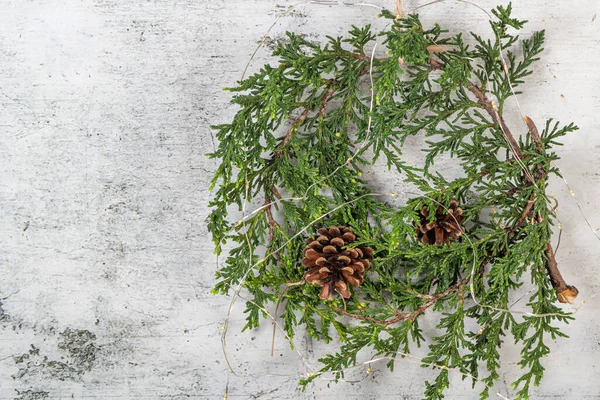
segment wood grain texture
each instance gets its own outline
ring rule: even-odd
[[[209,125],[227,121],[235,111],[222,88],[235,83],[256,45],[281,10],[296,2],[259,0],[206,1],[136,0],[3,1],[0,13],[0,219],[3,223],[0,232],[0,399],[221,399],[224,393],[226,373],[220,346],[220,332],[229,299],[210,295],[216,264],[206,226],[209,181],[216,164],[203,155],[214,148]],[[548,116],[564,122],[575,121],[582,130],[566,138],[559,163],[594,227],[600,227],[597,200],[600,196],[599,72],[599,6],[592,0],[573,2],[531,0],[514,4],[517,16],[530,20],[525,31],[547,28],[547,48],[519,98],[524,112],[541,125]],[[230,399],[420,399],[424,380],[433,378],[436,372],[399,361],[393,374],[376,364],[368,377],[362,368],[346,376],[356,384],[318,380],[302,394],[295,378],[232,378]],[[552,354],[545,360],[546,376],[531,398],[574,399],[599,399],[600,299],[592,299],[565,330],[572,338],[550,343]],[[553,181],[549,193],[557,197],[564,232],[557,258],[565,279],[579,288],[581,300],[600,290],[597,269],[600,246],[583,221],[561,180]],[[243,323],[243,305],[237,304],[230,329],[229,349],[234,367],[242,374],[303,373],[302,363],[281,337],[277,338],[275,357],[270,357],[270,324],[254,332],[238,333]],[[384,27],[372,7],[305,5],[283,20],[269,33],[270,40],[280,38],[287,29],[303,32],[312,40],[343,34],[351,24]],[[448,29],[489,31],[484,13],[471,6],[449,1],[420,10],[424,23],[444,22]],[[511,399],[509,383],[518,376],[518,352],[507,342],[501,381],[496,390]],[[403,191],[401,176],[379,174],[376,168],[364,174],[376,191]],[[332,346],[307,342],[300,331],[296,343],[312,364]],[[476,393],[456,374],[451,374],[453,384],[448,399],[477,399]],[[507,123],[514,133],[526,133],[514,103],[507,104]],[[410,140],[409,161],[419,161],[419,139]],[[269,59],[267,50],[260,50],[250,69],[254,71]],[[425,316],[423,329],[434,328],[436,316]],[[406,11],[427,1],[403,1]],[[488,0],[477,3],[488,10],[498,2]],[[439,168],[452,169],[451,160],[440,160]],[[373,2],[394,9],[395,0]]]

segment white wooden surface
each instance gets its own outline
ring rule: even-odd
[[[219,399],[224,395],[226,374],[220,346],[220,331],[229,299],[210,295],[216,263],[206,225],[209,180],[216,163],[203,157],[213,146],[208,124],[226,122],[236,109],[228,104],[229,94],[220,90],[238,79],[258,40],[290,1],[246,0],[179,1],[87,0],[80,1],[2,0],[0,7],[0,245],[0,399],[88,398],[109,399]],[[599,97],[599,5],[593,0],[575,2],[531,0],[515,2],[516,15],[530,20],[525,31],[547,27],[547,47],[520,99],[524,112],[539,123],[552,116],[564,122],[575,121],[582,129],[566,139],[559,163],[593,225],[600,227],[598,212],[600,150]],[[367,378],[362,368],[347,376],[358,383],[331,383],[321,379],[300,393],[294,377],[231,377],[231,399],[419,399],[425,378],[434,378],[435,372],[401,361],[393,374],[377,363]],[[594,298],[580,312],[566,330],[572,338],[550,343],[552,354],[545,360],[546,376],[531,398],[574,399],[599,399],[600,298]],[[558,198],[564,231],[558,259],[566,279],[580,289],[582,300],[600,291],[598,273],[599,243],[585,224],[561,181],[554,181],[551,193]],[[241,304],[235,307],[229,342],[232,364],[240,374],[304,373],[299,357],[278,337],[276,357],[269,357],[270,327],[238,334],[243,318]],[[282,19],[269,36],[278,39],[286,29],[302,32],[314,40],[344,33],[351,24],[383,26],[374,8],[314,5],[301,6],[293,15]],[[486,16],[474,7],[453,0],[420,10],[424,23],[440,22],[450,29],[487,31]],[[518,376],[517,354],[508,340],[498,392],[511,399],[509,383]],[[314,366],[317,358],[333,347],[297,338],[298,348]],[[476,399],[476,393],[454,373],[447,399]],[[398,189],[401,177],[370,173],[376,187]],[[255,70],[268,59],[266,50],[260,50],[250,70]],[[515,108],[510,124],[516,131],[524,131]],[[427,2],[408,0],[403,3],[407,11]],[[394,8],[394,0],[372,0],[374,4]],[[476,2],[488,10],[497,3],[488,0]],[[423,328],[433,327],[435,319],[425,319]]]

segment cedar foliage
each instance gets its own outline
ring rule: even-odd
[[[320,286],[309,284],[290,286],[283,296],[279,319],[290,338],[302,327],[310,338],[330,342],[335,335],[342,344],[323,359],[320,373],[331,371],[340,379],[345,368],[355,365],[360,351],[391,358],[387,365],[393,371],[395,359],[415,346],[429,345],[425,363],[456,369],[470,376],[482,399],[489,398],[489,388],[500,378],[500,346],[514,341],[521,349],[521,376],[512,384],[518,399],[526,399],[531,386],[539,384],[544,371],[541,359],[549,353],[548,341],[564,335],[558,327],[571,318],[556,305],[558,288],[547,272],[549,257],[547,250],[555,217],[545,192],[548,179],[559,172],[550,163],[558,158],[552,150],[560,137],[578,128],[548,120],[541,133],[523,131],[514,137],[503,124],[504,104],[526,79],[543,49],[544,30],[521,40],[516,33],[527,23],[511,16],[511,5],[494,9],[495,20],[490,22],[496,40],[486,40],[473,32],[474,47],[464,43],[462,33],[452,35],[438,25],[426,29],[414,13],[399,19],[387,11],[381,14],[391,22],[383,32],[353,26],[347,37],[330,37],[323,46],[290,32],[273,53],[279,63],[264,66],[260,71],[229,89],[239,110],[231,122],[214,126],[220,146],[210,157],[221,160],[210,188],[216,188],[208,225],[218,254],[227,248],[224,265],[218,270],[214,293],[227,294],[246,276],[242,287],[252,302],[246,303],[246,329],[256,328],[265,316],[261,307],[274,308],[281,286],[302,280],[305,269],[301,263],[306,238],[331,225],[349,226],[358,238],[349,247],[365,246],[374,249],[372,265],[363,282],[344,303],[340,295],[331,300],[319,298]],[[424,209],[447,208],[455,198],[461,206],[466,233],[439,246],[423,244],[415,235]],[[361,172],[381,158],[389,169],[377,171],[382,174],[399,174],[420,193],[398,208],[373,195]],[[524,284],[533,291],[519,307],[538,314],[556,313],[546,317],[518,316],[500,310],[510,308],[511,293]],[[424,165],[409,165],[402,152],[406,140],[412,136],[424,136]],[[451,371],[441,367],[435,380],[425,382],[424,399],[443,399]],[[437,327],[441,333],[426,344],[418,317],[428,310],[442,312]],[[462,169],[461,176],[451,179],[434,170],[440,156],[452,157]],[[228,214],[238,214],[245,202],[265,201],[259,211],[238,222]],[[387,56],[369,59],[376,39]],[[316,375],[300,381],[305,387]],[[374,94],[374,106],[370,112],[371,90]]]

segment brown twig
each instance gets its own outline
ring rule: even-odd
[[[313,110],[309,108],[304,105],[304,110],[298,118],[296,118],[284,136],[281,142],[277,145],[272,157],[274,159],[279,158],[282,154],[286,145],[291,138],[294,132],[308,117],[313,111]],[[321,118],[325,115],[325,111],[328,103],[336,91],[337,89],[331,86],[327,91],[322,98],[318,113]],[[332,80],[331,83],[335,83]]]
[[[422,299],[427,300],[431,300],[434,296],[435,295],[423,294],[418,292],[412,289],[407,289],[406,291]]]
[[[539,154],[544,154],[543,147],[543,143],[541,137],[537,128],[533,121],[527,116],[525,115],[524,120],[528,128],[536,149]],[[539,164],[536,169],[536,177],[538,180],[543,179],[547,177],[547,171]]]
[[[379,325],[386,326],[387,321],[384,320],[380,320],[372,317],[355,314],[346,311],[346,310],[339,308],[340,307],[331,306],[331,309],[345,316],[346,316],[359,320],[364,321],[368,321]]]
[[[524,119],[525,122],[528,127],[529,131],[536,148],[536,151],[541,154],[543,153],[543,144],[541,138],[541,137],[537,128],[533,121],[527,116],[525,116]]]
[[[367,321],[386,327],[405,320],[414,320],[421,314],[445,297],[452,293],[460,291],[464,285],[470,281],[467,277],[459,281],[442,292],[434,295],[421,295],[418,297],[426,297],[430,299],[425,303],[424,303],[412,312],[406,312],[406,313],[397,311],[395,312],[396,316],[386,320],[382,320],[367,316],[359,315],[350,313],[337,307],[330,307],[335,311],[341,314],[358,320]]]
[[[270,196],[266,195],[265,200],[264,206],[269,226],[268,231],[268,237],[269,241],[273,246],[274,233],[275,229],[281,227],[274,218],[272,212],[271,208],[272,204]],[[282,268],[286,268],[282,261],[279,253],[276,249],[272,253]],[[271,186],[271,191],[278,190]]]
[[[532,193],[529,198],[521,214],[514,225],[509,229],[508,237],[512,237],[514,235],[527,219],[530,214],[533,207],[535,203],[535,193]]]
[[[281,142],[276,146],[276,150],[273,154],[273,159],[279,158],[282,154],[284,150],[285,145],[288,143],[291,138],[293,133],[297,127],[303,123],[313,110],[305,107],[304,111],[301,114],[298,118],[296,118],[284,136]]]
[[[327,92],[323,98],[322,98],[321,103],[318,114],[322,119],[325,116],[326,108],[329,101],[330,100],[337,89],[332,87],[327,91]]]
[[[356,59],[366,62],[370,63],[370,58],[365,55],[355,53],[351,53],[351,56]],[[376,58],[375,61],[383,61],[387,59],[388,58]]]
[[[278,200],[282,200],[282,196],[278,190],[274,185],[273,185],[269,187],[269,189]]]
[[[494,258],[492,254],[488,255],[480,265],[479,270],[479,274],[480,278],[483,278],[485,272],[485,268],[488,263]]]
[[[523,156],[522,152],[518,143],[512,134],[501,115],[499,114],[491,100],[487,98],[487,97],[480,88],[468,79],[467,84],[468,90],[475,95],[479,104],[482,106],[491,117],[495,124],[500,127],[514,154],[517,159],[522,160]]]
[[[574,286],[568,285],[564,280],[559,270],[551,244],[547,242],[545,251],[547,258],[546,268],[550,278],[553,287],[556,293],[559,302],[573,304],[575,299],[579,293],[577,288]]]

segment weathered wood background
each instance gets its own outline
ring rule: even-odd
[[[223,398],[226,375],[220,344],[220,331],[229,299],[210,295],[216,264],[206,226],[209,180],[216,164],[203,155],[214,147],[208,124],[225,122],[236,110],[228,104],[229,94],[220,90],[237,80],[257,43],[279,13],[294,1],[243,0],[223,1],[164,0],[0,1],[0,245],[0,399],[144,399]],[[595,229],[600,227],[598,211],[600,151],[599,40],[598,2],[590,1],[527,0],[515,3],[516,15],[530,20],[525,32],[547,27],[547,48],[520,96],[521,106],[540,126],[547,117],[576,122],[582,129],[566,139],[559,163]],[[393,374],[377,363],[368,378],[362,368],[347,377],[359,383],[334,383],[319,379],[301,394],[293,377],[231,377],[229,399],[419,399],[424,381],[437,373],[414,364],[399,362]],[[549,343],[553,353],[545,360],[546,376],[531,398],[574,399],[600,399],[599,342],[600,298],[593,298],[566,329],[571,338]],[[564,231],[558,259],[567,281],[580,289],[582,300],[600,291],[598,275],[599,244],[577,210],[561,180],[554,181],[550,193],[558,198]],[[243,306],[236,305],[229,339],[231,362],[240,374],[303,373],[301,361],[279,336],[275,358],[269,356],[270,326],[240,334]],[[287,29],[302,32],[313,40],[344,33],[351,24],[383,26],[372,7],[304,5],[270,31],[269,40],[280,38]],[[425,24],[439,21],[452,30],[474,29],[489,32],[484,13],[464,3],[450,1],[420,10]],[[518,354],[508,341],[498,392],[511,399],[509,383],[518,376]],[[456,374],[451,374],[454,384],[448,399],[477,399],[476,393]],[[297,339],[298,349],[312,362],[333,347]],[[376,188],[401,191],[401,177],[370,172]],[[258,52],[251,71],[268,61],[268,48]],[[516,131],[524,131],[513,103],[510,123]],[[403,5],[408,11],[427,1],[406,0]],[[374,4],[394,8],[394,0],[371,0]],[[498,3],[488,0],[476,2],[488,10]],[[425,319],[423,328],[434,327],[435,319]]]

